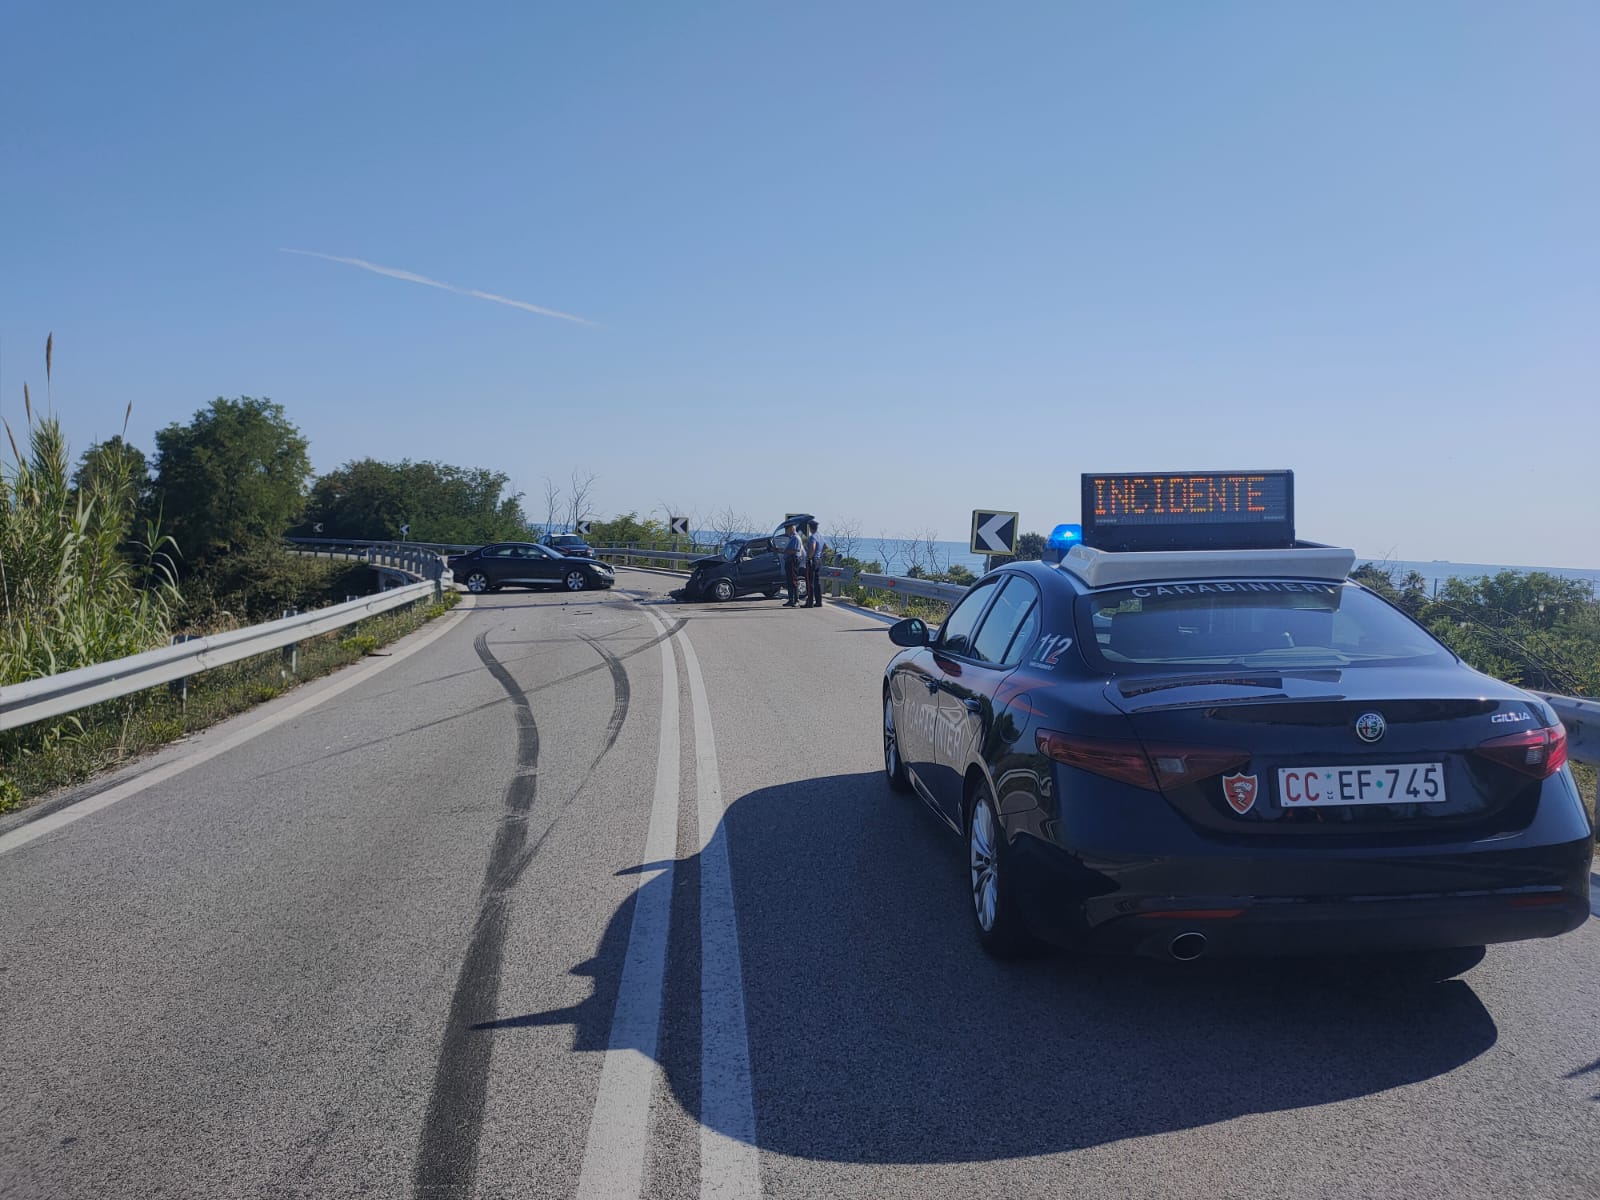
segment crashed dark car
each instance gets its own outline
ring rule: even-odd
[[[763,536],[749,539],[734,539],[727,542],[719,554],[699,559],[692,564],[690,577],[684,588],[673,594],[685,601],[728,601],[744,595],[760,594],[768,598],[776,597],[785,587],[784,560],[780,550],[782,537]],[[802,578],[799,591],[802,598],[807,592]]]

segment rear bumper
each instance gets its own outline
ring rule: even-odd
[[[1589,896],[1594,843],[1586,836],[1558,844],[1437,847],[1399,855],[1340,852],[1171,857],[1090,861],[1027,835],[1013,841],[1011,859],[1022,908],[1035,934],[1052,943],[1108,952],[1167,956],[1173,937],[1193,931],[1205,935],[1208,954],[1284,954],[1444,948],[1557,936],[1579,927],[1590,917]]]
[[[1217,906],[1216,912],[1238,912],[1238,916],[1200,918],[1181,909],[1164,911],[1174,915],[1118,914],[1095,924],[1089,937],[1077,943],[1088,948],[1153,957],[1170,957],[1173,939],[1190,932],[1204,935],[1207,955],[1274,955],[1440,949],[1558,936],[1576,929],[1590,917],[1587,891],[1582,896],[1561,892],[1319,900],[1262,901],[1242,897],[1230,907]]]

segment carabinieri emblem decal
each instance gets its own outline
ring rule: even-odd
[[[1224,793],[1230,806],[1236,813],[1243,815],[1253,807],[1258,791],[1258,776],[1237,773],[1223,776]]]

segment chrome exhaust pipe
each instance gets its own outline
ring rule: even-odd
[[[1173,959],[1182,962],[1189,962],[1198,959],[1206,952],[1207,940],[1204,934],[1198,932],[1190,931],[1175,936],[1169,945],[1169,953]]]

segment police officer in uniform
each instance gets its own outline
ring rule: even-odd
[[[808,535],[805,541],[806,573],[808,594],[806,607],[823,607],[820,571],[827,545],[818,532],[818,523],[812,520],[808,525]]]
[[[782,547],[788,596],[784,607],[798,607],[798,593],[800,574],[803,568],[802,561],[803,548],[797,523],[784,524],[785,536],[782,540]]]

